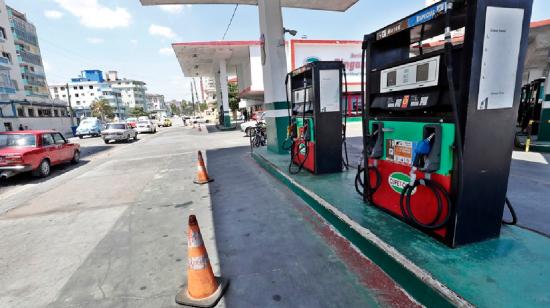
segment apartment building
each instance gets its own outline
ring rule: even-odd
[[[37,39],[35,27],[26,18],[24,14],[7,6],[4,0],[0,0],[0,131],[9,131],[21,129],[53,129],[69,135],[71,131],[71,122],[66,103],[50,99],[48,91]]]
[[[23,88],[26,96],[30,98],[49,99],[49,93],[37,35],[36,27],[32,23],[27,20],[26,15],[9,6],[6,7],[11,31],[12,32],[17,56],[19,64],[19,69],[22,79]]]
[[[70,103],[73,110],[77,118],[87,117],[91,116],[91,106],[94,101],[102,99],[107,100],[114,111],[116,117],[123,119],[127,117],[127,109],[122,100],[120,90],[112,88],[110,83],[103,78],[103,72],[100,70],[83,70],[80,76],[73,78],[67,84],[53,84],[49,86],[50,95],[55,99]]]
[[[142,110],[148,111],[148,107],[146,95],[146,83],[141,81],[130,79],[125,79],[127,78],[119,79],[117,71],[108,71],[106,75],[107,80],[111,85],[113,89],[120,91],[122,100],[127,107],[132,109],[138,107],[144,108]]]

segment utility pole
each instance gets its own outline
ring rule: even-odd
[[[203,103],[199,100],[196,84],[196,80],[197,79],[193,78],[193,84],[195,96],[195,99],[198,104],[199,108],[197,109],[199,109],[199,113],[202,112],[201,107],[201,103]]]
[[[71,127],[74,126],[74,116],[71,102],[71,98],[69,89],[69,85],[70,84],[66,83],[66,89],[68,101],[69,108],[69,112],[71,123]]]
[[[190,82],[191,96],[192,101],[193,115],[195,118],[195,101],[193,93],[193,82]]]

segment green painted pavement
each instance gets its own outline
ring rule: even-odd
[[[550,306],[550,238],[517,227],[503,226],[500,238],[455,249],[451,249],[410,226],[372,207],[367,206],[355,191],[353,186],[355,174],[353,170],[339,174],[315,176],[305,172],[290,177],[300,185],[312,191],[357,223],[394,248],[400,253],[445,286],[473,305],[484,307],[525,307]],[[439,306],[449,305],[444,296],[427,287],[418,276],[407,270],[376,245],[365,239],[332,212],[321,206],[316,199],[291,183],[280,172],[288,176],[286,170],[289,159],[288,155],[279,155],[260,149],[255,151],[254,157],[260,164],[285,183],[306,201],[365,254],[374,261],[414,297],[427,306]]]

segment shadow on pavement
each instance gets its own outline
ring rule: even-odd
[[[336,254],[326,238],[317,231],[327,225],[315,219],[309,207],[297,196],[259,168],[249,155],[249,147],[242,147],[210,150],[206,152],[209,175],[216,180],[209,184],[212,207],[215,238],[222,276],[231,279],[229,288],[223,299],[227,307],[333,307],[372,306],[372,298]]]
[[[79,163],[74,165],[69,163],[53,166],[51,168],[51,172],[49,176],[44,178],[33,177],[31,172],[22,173],[14,176],[8,179],[0,179],[0,188],[5,187],[10,187],[28,184],[37,184],[45,182],[53,179],[67,172],[85,165],[90,162],[86,160],[81,160]]]

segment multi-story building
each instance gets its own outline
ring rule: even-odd
[[[166,107],[164,95],[147,93],[146,96],[148,110],[166,110]]]
[[[50,94],[54,99],[69,102],[75,114],[75,116],[79,118],[91,116],[91,106],[94,101],[104,99],[108,101],[114,112],[116,117],[123,119],[126,118],[127,109],[122,100],[120,91],[112,88],[110,84],[103,77],[103,72],[99,70],[84,70],[79,77],[72,78],[70,82],[66,84],[57,84],[49,86]]]
[[[156,94],[151,94],[147,93],[146,96],[148,111],[150,114],[154,114],[157,118],[161,118],[170,116],[171,115],[171,111],[167,106],[164,95]]]
[[[50,99],[47,91],[46,80],[38,46],[35,27],[26,19],[25,15],[11,8],[7,7],[4,0],[0,0],[0,131],[8,131],[22,129],[54,129],[68,135],[71,131],[71,121],[65,102]]]
[[[7,13],[9,18],[10,28],[13,35],[23,85],[25,96],[30,98],[49,99],[49,93],[41,55],[35,26],[29,22],[24,14],[8,6],[7,7]]]
[[[111,85],[112,88],[120,91],[123,103],[129,108],[133,108],[140,107],[147,111],[148,109],[146,97],[146,83],[141,81],[134,80],[128,79],[119,79],[116,71],[109,71],[107,74],[107,80]]]
[[[4,0],[0,0],[0,79],[0,100],[4,101],[8,101],[12,99],[21,99],[25,96],[22,90],[22,80],[17,59],[17,57],[14,40],[14,36],[11,31],[8,13]]]

